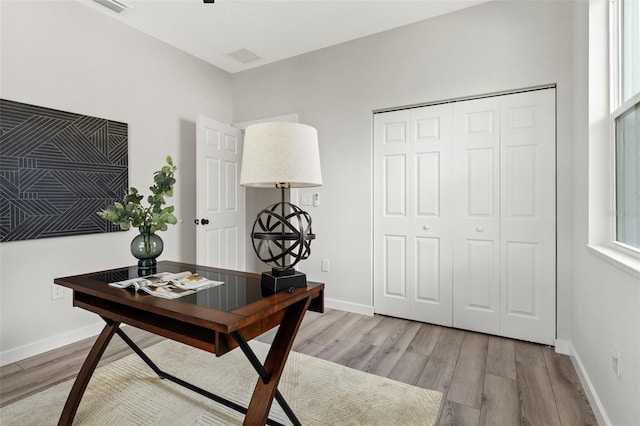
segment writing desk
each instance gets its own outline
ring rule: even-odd
[[[307,286],[273,294],[265,294],[260,285],[260,275],[162,260],[154,272],[176,272],[189,271],[224,284],[176,299],[165,299],[132,290],[110,287],[108,283],[139,277],[140,271],[134,266],[55,279],[55,283],[73,290],[73,305],[100,315],[107,322],[84,362],[69,395],[59,421],[60,426],[71,424],[88,383],[103,353],[114,334],[118,334],[160,377],[170,380],[245,414],[244,425],[279,424],[267,418],[274,397],[293,423],[300,424],[293,412],[277,389],[278,384],[293,342],[306,311],[324,312],[324,284],[309,282]],[[259,375],[251,400],[247,408],[184,381],[160,370],[120,328],[121,322],[221,356],[239,346]],[[248,341],[280,324],[264,364],[259,361],[247,343]]]

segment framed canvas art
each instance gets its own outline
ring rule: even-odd
[[[115,201],[121,200],[128,186],[128,125],[125,123],[37,106],[0,98],[0,242],[119,231],[118,227],[99,217],[96,212]]]

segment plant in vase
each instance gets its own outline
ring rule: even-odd
[[[140,234],[134,238],[131,244],[131,251],[134,256],[139,259],[138,266],[144,268],[150,268],[155,266],[157,257],[162,253],[163,247],[162,239],[155,233],[159,231],[166,231],[169,224],[176,224],[177,220],[174,214],[174,206],[163,207],[166,203],[166,197],[173,196],[173,187],[176,182],[173,174],[177,169],[169,155],[166,159],[167,164],[154,173],[154,185],[149,188],[153,194],[147,197],[148,206],[144,207],[141,203],[144,198],[135,187],[131,187],[125,195],[122,203],[117,202],[96,213],[101,217],[119,226],[123,230],[127,230],[133,227],[138,227]]]

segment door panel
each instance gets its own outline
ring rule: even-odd
[[[242,142],[242,131],[212,119],[202,116],[197,116],[196,165],[197,186],[196,191],[196,204],[197,218],[199,223],[196,227],[196,262],[203,265],[241,270],[245,269],[245,190],[239,184],[239,176]],[[202,224],[203,219],[208,220],[207,224]]]
[[[204,233],[206,248],[207,258],[208,262],[212,265],[220,265],[222,261],[222,254],[221,245],[220,230],[215,228],[211,229],[205,229]]]
[[[439,303],[441,298],[440,295],[440,289],[442,285],[440,278],[440,267],[441,259],[440,238],[416,237],[416,276],[415,280],[417,288],[416,295],[416,299],[424,302]]]
[[[230,269],[239,269],[239,259],[238,257],[240,253],[238,246],[239,239],[238,232],[238,226],[234,226],[225,228],[225,240],[227,244],[226,249],[226,264],[225,268]]]
[[[413,144],[410,144],[410,161],[413,165],[412,173],[408,178],[412,184],[411,192],[412,206],[410,236],[412,242],[412,251],[409,255],[413,286],[409,291],[412,295],[412,305],[413,319],[448,326],[452,326],[452,241],[450,237],[453,228],[452,203],[454,195],[450,190],[452,182],[451,174],[453,146],[452,133],[452,104],[445,104],[411,109],[411,127],[413,131]]]
[[[453,323],[455,327],[494,334],[498,334],[500,329],[500,302],[499,263],[500,259],[499,218],[499,149],[500,145],[499,124],[500,109],[498,98],[489,98],[456,103],[453,108],[454,166],[455,183],[452,192],[456,193],[454,215],[456,223],[453,234]]]
[[[385,145],[401,143],[407,143],[407,127],[408,123],[405,118],[401,116],[403,114],[399,114],[399,121],[395,121],[382,124],[383,128],[383,138],[382,143]]]
[[[225,210],[228,212],[236,212],[238,209],[238,191],[240,187],[236,184],[239,180],[238,168],[238,164],[234,162],[225,161],[225,167],[226,177],[225,181],[226,185],[225,198]]]
[[[506,189],[501,194],[502,215],[501,222],[501,267],[502,295],[501,330],[503,335],[553,345],[555,341],[556,267],[555,138],[555,90],[542,90],[503,97],[501,114],[507,118],[501,124],[501,167],[504,172],[501,177],[501,186]]]
[[[404,246],[408,233],[408,221],[405,214],[406,208],[406,161],[407,131],[409,127],[410,115],[409,111],[399,111],[386,114],[380,119],[374,117],[374,265],[374,295],[376,312],[388,315],[403,317],[410,314],[411,301],[406,294],[406,251]]]
[[[537,146],[509,146],[505,148],[507,158],[506,161],[506,196],[505,200],[506,208],[504,213],[508,219],[525,218],[535,218],[538,214],[536,183],[538,179],[536,167]]]
[[[476,240],[466,239],[466,251],[465,255],[466,261],[467,280],[469,284],[469,291],[466,308],[486,311],[490,313],[495,313],[492,306],[492,288],[497,278],[495,269],[493,267],[495,263],[494,254],[495,250],[493,241],[483,240]]]
[[[206,213],[220,213],[220,189],[218,185],[206,185]],[[206,173],[206,182],[221,182],[220,173],[220,159],[212,158],[207,157],[205,161]]]
[[[406,238],[403,236],[392,236],[386,235],[385,240],[384,258],[385,260],[385,283],[384,281],[385,296],[399,297],[405,300],[406,296]]]
[[[375,312],[446,325],[452,325],[451,274],[451,239],[442,237],[451,232],[451,194],[444,190],[450,183],[449,171],[451,159],[451,105],[441,105],[374,115],[374,286]]]
[[[505,299],[506,303],[505,310],[506,314],[510,314],[530,316],[536,317],[535,282],[537,273],[536,268],[536,257],[539,248],[538,244],[532,243],[528,243],[506,242],[506,252],[507,264],[505,269],[506,277],[505,281],[506,289]]]
[[[423,218],[434,218],[439,216],[440,210],[440,152],[429,152],[416,154],[416,177],[417,195],[415,216]]]
[[[406,213],[406,158],[404,155],[390,155],[384,157],[384,187],[383,191],[385,210],[385,215],[390,216],[403,217]]]
[[[482,148],[478,149],[470,149],[466,151],[466,173],[464,173],[466,180],[466,184],[465,193],[467,197],[467,217],[478,217],[493,218],[495,215],[495,206],[497,205],[495,197],[495,185],[494,178],[496,171],[494,160],[496,156],[495,148]]]

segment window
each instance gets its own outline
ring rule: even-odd
[[[640,253],[640,0],[618,0],[613,2],[612,44],[612,71],[611,75],[612,121],[615,169],[614,174],[615,188],[613,192],[615,202],[613,220],[614,235],[612,239],[618,244]]]

